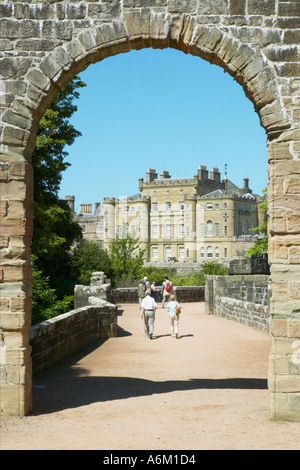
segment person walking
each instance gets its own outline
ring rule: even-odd
[[[141,305],[141,317],[144,321],[144,327],[145,337],[148,338],[152,339],[153,338],[155,319],[155,314],[157,305],[153,297],[150,296],[151,292],[149,288],[146,292],[146,297],[142,300]]]
[[[169,301],[170,295],[173,294],[173,285],[171,281],[170,282],[167,276],[165,276],[164,279],[162,286],[161,293],[163,297],[162,302],[162,308],[164,308],[165,302],[168,301]]]
[[[150,289],[150,284],[147,277],[145,275],[144,280],[145,291],[149,289]]]
[[[169,316],[171,331],[171,335],[174,339],[174,336],[177,340],[179,337],[179,314],[176,314],[176,307],[179,307],[179,304],[175,299],[174,293],[170,295],[170,300],[167,305],[167,309],[169,310]]]
[[[138,292],[139,304],[140,309],[141,307],[141,303],[143,299],[145,296],[145,288],[144,279],[141,279],[138,286]]]
[[[153,297],[155,301],[156,303],[157,301],[157,294],[156,289],[157,289],[156,285],[156,281],[154,280],[153,279],[151,286],[151,297]]]

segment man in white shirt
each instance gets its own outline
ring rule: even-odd
[[[153,297],[150,296],[151,292],[149,288],[146,292],[146,297],[142,300],[141,305],[141,316],[144,320],[144,326],[145,336],[148,338],[152,339],[154,330],[155,316],[156,307],[156,303]]]

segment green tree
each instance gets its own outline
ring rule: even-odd
[[[78,89],[86,85],[76,75],[65,87],[61,89],[39,122],[39,129],[37,134],[36,147],[33,153],[32,160],[34,171],[34,198],[38,203],[48,197],[57,196],[62,178],[62,172],[66,170],[71,164],[64,160],[69,155],[65,148],[66,146],[70,146],[74,143],[75,139],[81,135],[79,131],[75,129],[69,120],[77,110],[77,106],[73,103],[74,99],[79,99],[79,94]]]
[[[268,206],[267,197],[266,192],[267,194],[267,188],[266,188],[262,191],[265,195],[263,202],[257,205],[257,207],[261,209],[265,215],[265,219],[261,225],[250,230],[254,232],[259,232],[262,236],[262,238],[256,241],[254,245],[246,251],[246,256],[257,255],[263,252],[268,252],[268,234],[267,236],[268,228],[267,214]]]
[[[63,172],[67,169],[70,164],[64,160],[68,154],[64,147],[70,146],[81,133],[75,129],[69,120],[77,108],[72,101],[80,96],[77,89],[86,85],[76,76],[60,91],[40,121],[35,150],[32,158],[34,173],[33,235],[32,252],[36,257],[36,264],[44,276],[49,276],[50,283],[55,283],[54,279],[59,273],[64,274],[68,271],[69,253],[70,248],[74,242],[82,237],[82,232],[80,226],[73,218],[73,214],[66,201],[60,200],[58,194]]]
[[[112,274],[111,260],[107,251],[99,247],[92,241],[82,239],[75,249],[72,254],[72,264],[73,276],[77,278],[81,284],[86,285],[90,284],[91,277],[93,272],[98,271],[103,271],[107,277],[107,278],[111,278]]]
[[[116,235],[116,239],[112,242],[110,250],[111,268],[112,266],[113,278],[112,280],[115,285],[117,280],[124,280],[124,277],[130,276],[135,279],[141,278],[142,272],[145,249],[141,249],[139,239],[127,234],[123,238]]]
[[[74,308],[74,296],[64,296],[63,300],[58,300],[55,289],[50,287],[49,277],[43,276],[41,271],[37,269],[36,262],[36,258],[33,254],[31,258],[32,272],[32,324],[34,325]]]
[[[36,147],[33,153],[32,159],[34,174],[33,232],[32,249],[32,259],[34,259],[34,272],[39,278],[39,284],[33,283],[33,294],[36,304],[38,303],[38,293],[41,297],[40,302],[43,306],[42,291],[39,286],[46,282],[49,289],[54,289],[52,301],[57,304],[56,300],[64,301],[65,295],[72,294],[74,281],[70,278],[71,246],[82,238],[82,231],[79,225],[74,219],[72,211],[66,202],[59,199],[58,194],[63,172],[71,165],[64,160],[68,154],[65,146],[70,146],[81,133],[75,129],[69,120],[78,107],[72,102],[79,97],[78,89],[86,85],[76,75],[73,80],[60,91],[39,122],[39,128],[37,136]],[[50,290],[47,300],[51,300]]]

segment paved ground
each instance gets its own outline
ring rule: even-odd
[[[180,336],[179,340],[171,338],[166,310],[159,309],[156,316],[155,337],[152,341],[144,337],[142,322],[136,305],[120,306],[119,327],[118,337],[94,344],[34,378],[33,396],[34,410],[31,415],[23,418],[15,417],[2,417],[1,450],[162,450],[264,449],[291,450],[300,448],[300,423],[271,422],[268,417],[269,396],[267,388],[268,357],[271,343],[269,335],[224,319],[205,315],[203,303],[193,304],[183,304],[183,313],[180,320]]]

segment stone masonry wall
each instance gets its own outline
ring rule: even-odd
[[[117,307],[113,305],[103,302],[102,306],[88,306],[77,309],[31,327],[30,332],[30,343],[32,350],[32,355],[33,373],[37,373],[47,368],[80,349],[95,339],[105,339],[117,336]]]
[[[256,329],[269,332],[270,330],[269,300],[270,296],[269,281],[269,277],[265,275],[234,275],[230,276],[206,276],[205,287],[205,313],[221,316],[247,325]]]
[[[174,286],[174,294],[178,302],[204,302],[204,286]],[[138,289],[134,287],[135,288],[124,288],[112,289],[112,300],[115,304],[130,303],[139,303],[138,294]],[[162,301],[162,296],[159,290],[157,294],[157,301],[160,302]]]
[[[201,58],[221,67],[235,79],[252,103],[266,134],[268,159],[268,214],[270,278],[272,296],[270,300],[270,328],[272,339],[269,374],[270,418],[300,420],[300,361],[295,359],[295,345],[300,339],[300,84],[300,15],[299,0],[133,0],[64,1],[8,0],[0,3],[0,240],[1,346],[6,352],[6,362],[1,365],[1,395],[2,409],[5,413],[21,415],[31,412],[31,360],[29,340],[31,309],[31,283],[30,250],[33,227],[33,176],[31,156],[35,146],[38,121],[60,89],[89,65],[114,55],[148,47],[157,48],[174,48]]]

